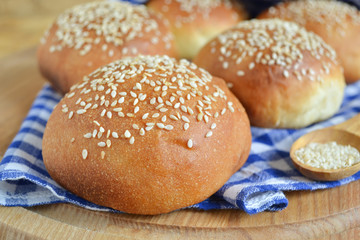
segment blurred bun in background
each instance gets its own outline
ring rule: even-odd
[[[270,8],[259,15],[258,18],[278,18],[295,22],[306,28],[307,30],[315,33],[321,37],[327,43],[334,48],[337,53],[340,62],[344,69],[344,72],[347,83],[351,83],[360,79],[360,11],[355,7],[345,3],[337,1],[317,0],[318,1],[306,0],[300,0],[298,1],[284,2]]]
[[[204,44],[221,32],[237,24],[238,22],[248,18],[248,15],[241,3],[231,0],[150,0],[148,3],[148,7],[153,10],[162,14],[165,18],[169,20],[171,28],[175,36],[176,44],[181,58],[192,59]]]

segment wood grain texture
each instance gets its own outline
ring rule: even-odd
[[[349,240],[360,239],[360,180],[344,186],[326,190],[291,192],[285,193],[289,200],[289,205],[285,210],[278,212],[265,212],[251,216],[239,210],[225,210],[203,211],[189,209],[156,216],[147,216],[124,214],[116,214],[92,211],[68,204],[59,204],[40,206],[30,208],[12,207],[0,207],[0,239],[149,239],[266,239],[308,239]],[[44,81],[38,72],[35,56],[35,48],[0,60],[0,134],[0,157],[4,152],[16,133],[34,98],[43,85]]]

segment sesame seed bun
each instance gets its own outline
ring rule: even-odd
[[[229,0],[150,0],[147,6],[151,9],[162,14],[165,18],[169,20],[172,31],[174,33],[177,47],[181,58],[192,59],[204,44],[208,41],[224,30],[229,28],[248,17],[246,11],[240,3]]]
[[[275,19],[257,20],[245,21],[230,30],[224,32],[207,44],[199,53],[194,60],[197,65],[207,70],[212,74],[224,79],[245,108],[252,125],[261,127],[278,128],[300,128],[328,118],[338,110],[342,101],[345,84],[342,68],[337,62],[335,51],[316,35],[293,23]]]
[[[76,6],[66,11],[58,17],[51,27],[45,34],[38,49],[38,59],[40,70],[44,77],[49,80],[56,89],[63,93],[68,92],[71,86],[88,74],[99,67],[125,56],[135,56],[138,54],[147,54],[151,55],[162,54],[166,54],[170,56],[177,57],[175,48],[173,35],[170,31],[167,20],[160,15],[149,11],[145,6],[137,5],[133,5],[123,2],[115,2],[105,1],[88,3]]]
[[[320,0],[316,1],[293,1],[279,4],[270,8],[261,14],[258,18],[280,18],[286,20],[295,22],[318,35],[336,51],[340,62],[344,69],[345,78],[347,83],[351,83],[360,80],[360,12],[354,7],[345,3],[337,1],[327,1]]]
[[[249,154],[251,142],[251,135],[249,121],[244,109],[238,100],[228,89],[225,82],[221,79],[211,76],[208,72],[185,60],[178,61],[166,56],[139,56],[131,58],[124,58],[98,69],[73,86],[56,107],[51,115],[46,127],[43,139],[43,157],[45,166],[52,178],[65,188],[83,198],[95,203],[129,213],[146,214],[157,214],[164,213],[200,202],[216,192],[245,162]]]

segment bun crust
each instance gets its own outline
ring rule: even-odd
[[[304,27],[309,31],[313,32],[318,35],[336,51],[340,62],[344,69],[344,72],[347,83],[351,83],[360,79],[360,49],[359,45],[360,39],[360,11],[354,7],[342,2],[336,1],[322,1],[324,0],[312,1],[307,0],[305,1],[293,1],[279,4],[270,8],[258,16],[259,19],[270,18],[278,18],[295,22]]]
[[[48,79],[57,90],[63,93],[68,92],[71,86],[82,79],[82,77],[90,73],[99,67],[126,56],[134,56],[138,54],[147,54],[152,55],[161,54],[165,54],[173,57],[177,57],[173,35],[170,31],[167,20],[158,14],[151,12],[144,6],[136,6],[128,3],[114,2],[94,2],[77,6],[61,14],[50,28],[45,34],[38,49],[38,59],[40,71],[46,79]]]
[[[221,32],[237,24],[238,22],[248,18],[248,16],[243,6],[238,3],[231,0],[150,0],[147,6],[151,9],[162,14],[165,18],[169,20],[172,31],[175,35],[176,43],[181,58],[192,59],[202,47],[211,39]]]
[[[166,56],[141,56],[134,58],[125,58],[98,69],[72,88],[54,109],[47,124],[43,139],[43,157],[46,168],[53,179],[68,190],[83,198],[95,203],[129,213],[146,214],[155,214],[164,213],[200,202],[214,193],[245,163],[250,151],[251,139],[249,120],[242,106],[236,98],[228,89],[224,81],[211,75],[194,64],[183,60],[177,61]]]
[[[194,63],[207,70],[214,75],[222,78],[227,81],[232,91],[238,98],[245,108],[252,125],[261,127],[278,128],[300,128],[328,118],[338,110],[342,101],[345,83],[342,69],[337,62],[335,51],[316,35],[307,31],[296,24],[275,19],[253,20],[240,23],[236,27],[224,32],[207,44],[194,59]]]

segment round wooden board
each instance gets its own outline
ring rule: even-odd
[[[0,207],[0,239],[165,239],[332,239],[360,239],[360,180],[341,187],[310,192],[286,192],[290,204],[285,210],[278,212],[265,212],[251,216],[239,210],[221,210],[203,211],[191,209],[181,210],[166,214],[155,216],[146,216],[92,211],[68,204],[61,204],[47,205],[28,208],[14,207]],[[2,156],[16,133],[31,104],[44,82],[37,69],[34,49],[29,50],[0,60],[0,126],[0,156]]]

